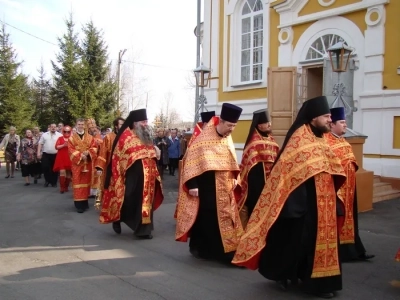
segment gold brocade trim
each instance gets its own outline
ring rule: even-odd
[[[235,198],[233,192],[235,178],[232,172],[220,171],[215,171],[216,185],[216,201],[218,221],[222,241],[225,253],[235,251],[239,242],[240,238],[243,233],[243,230],[238,211]]]
[[[351,244],[355,242],[354,213],[354,203],[358,199],[355,199],[356,183],[356,172],[358,168],[352,147],[344,138],[335,136],[331,133],[327,133],[325,137],[332,150],[341,161],[343,167],[347,177],[345,183],[340,188],[337,193],[339,199],[343,202],[345,210],[344,224],[340,233],[340,244]]]
[[[186,161],[184,169],[182,173],[182,184],[185,184],[190,179],[200,175],[205,172],[211,170],[218,171],[235,171],[239,172],[239,167],[237,163],[235,148],[231,136],[225,137],[221,137],[217,132],[215,127],[219,120],[219,117],[213,117],[212,121],[208,122],[200,135],[195,139],[186,152]]]
[[[317,212],[318,222],[316,240],[316,244],[313,267],[311,278],[325,277],[337,275],[340,275],[340,269],[338,251],[337,218],[336,211],[336,193],[332,176],[328,173],[323,172],[315,175],[314,177],[316,189]]]
[[[278,154],[279,150],[279,146],[276,142],[272,136],[266,137],[261,136],[257,130],[254,130],[252,137],[249,143],[245,148],[243,152],[241,166],[240,164],[241,192],[238,202],[238,206],[239,210],[241,210],[247,198],[248,192],[248,175],[250,171],[254,166],[260,162],[263,162],[264,174],[264,182],[269,175],[270,169]]]
[[[155,191],[153,183],[154,183],[156,179],[156,175],[157,167],[153,159],[147,158],[142,159],[144,173],[144,181],[142,207],[142,224],[151,224],[151,216],[152,204],[154,196]]]
[[[83,188],[88,187],[91,185],[89,184],[77,184],[72,186],[74,187],[72,188]]]
[[[271,171],[263,190],[250,218],[245,231],[240,241],[234,258],[233,263],[245,266],[252,269],[257,269],[260,257],[260,253],[266,244],[266,237],[273,224],[275,223],[289,195],[298,187],[309,179],[321,173],[327,173],[331,176],[337,176],[336,180],[345,179],[345,174],[340,162],[324,138],[319,138],[314,135],[308,125],[303,125],[293,133],[279,159]],[[321,274],[326,271],[325,275],[333,271],[330,265],[326,270],[322,270],[322,265],[316,264],[315,275]],[[334,191],[333,180],[324,182],[325,187],[327,191]],[[331,224],[318,224],[320,230],[327,230],[323,227]],[[315,253],[316,257],[321,257],[322,253]],[[320,184],[322,179],[317,179],[316,184]],[[329,247],[326,251],[335,249]],[[322,187],[317,187],[317,190]]]

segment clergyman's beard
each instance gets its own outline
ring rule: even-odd
[[[147,145],[151,145],[153,144],[153,140],[152,142],[150,131],[148,126],[141,126],[140,124],[136,124],[134,128],[136,134],[143,144]]]
[[[322,133],[329,133],[331,131],[329,127],[327,126],[322,125],[318,125],[314,127],[318,128],[316,129]]]

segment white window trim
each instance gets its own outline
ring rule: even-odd
[[[256,88],[263,88],[267,87],[267,71],[269,64],[269,40],[268,36],[269,30],[269,4],[270,0],[262,0],[263,6],[263,61],[262,66],[263,70],[262,79],[253,81],[243,82],[240,81],[241,71],[241,30],[242,8],[246,0],[240,0],[235,2],[235,8],[232,10],[232,3],[225,12],[226,25],[225,28],[224,40],[227,41],[228,35],[227,36],[228,15],[231,16],[230,32],[229,41],[230,39],[229,56],[229,60],[225,60],[228,65],[224,65],[224,79],[229,74],[229,81],[228,83],[224,80],[223,88],[223,92],[243,90],[248,90]],[[227,46],[224,52],[226,58],[228,55]],[[228,68],[225,66],[229,66],[229,70],[229,73],[226,71]]]

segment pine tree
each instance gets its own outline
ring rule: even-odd
[[[10,41],[10,37],[6,30],[5,25],[3,25],[0,34],[0,130],[7,131],[9,126],[16,126],[18,132],[22,133],[26,129],[32,126],[33,107],[30,97],[30,89],[28,83],[28,78],[20,70],[22,62],[17,61],[17,54]]]
[[[55,109],[53,117],[55,118],[55,122],[62,122],[66,124],[73,124],[75,119],[79,117],[83,117],[82,112],[83,104],[80,91],[84,90],[84,79],[85,77],[83,65],[80,61],[80,56],[81,50],[79,44],[78,36],[74,29],[75,25],[71,13],[69,17],[65,22],[67,27],[67,31],[62,38],[58,38],[60,52],[56,57],[56,62],[51,61],[53,69],[53,86],[51,90],[51,102]]]
[[[84,105],[84,115],[87,116],[94,117],[100,126],[110,126],[115,115],[114,116],[113,110],[115,106],[115,95],[117,88],[117,83],[111,75],[111,65],[108,61],[107,45],[104,41],[102,31],[97,29],[93,23],[93,21],[89,21],[82,29],[84,33],[84,37],[81,48],[82,48],[82,62],[85,69],[85,75],[86,75],[83,93]]]
[[[53,119],[53,114],[54,116],[56,110],[56,106],[51,102],[50,95],[51,87],[50,78],[48,80],[42,63],[39,70],[38,68],[38,75],[37,79],[33,79],[32,86],[32,100],[34,104],[35,110],[34,117],[37,124],[42,127],[42,130],[45,130],[49,124],[55,122]]]

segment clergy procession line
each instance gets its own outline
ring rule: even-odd
[[[280,149],[272,134],[272,126],[267,109],[254,112],[240,165],[237,161],[235,149],[231,135],[242,113],[241,107],[225,102],[218,117],[212,112],[201,113],[202,121],[196,125],[179,169],[179,191],[174,217],[176,221],[175,241],[189,242],[189,251],[195,258],[218,261],[258,271],[263,277],[276,282],[283,291],[290,288],[289,282],[300,287],[305,293],[324,298],[333,298],[342,288],[342,262],[370,260],[375,256],[367,254],[359,235],[356,184],[357,163],[350,144],[343,137],[347,128],[343,106],[330,109],[325,96],[305,100]],[[146,109],[132,110],[126,120],[118,118],[113,122],[114,130],[102,138],[93,119],[76,119],[76,132],[69,126],[63,126],[62,134],[56,132],[55,124],[38,139],[29,131],[16,152],[16,159],[20,161],[24,178],[38,174],[37,167],[32,163],[41,160],[47,185],[56,186],[59,172],[60,193],[67,192],[71,179],[75,207],[78,213],[82,213],[89,208],[88,197],[96,195],[95,207],[100,210],[99,221],[103,224],[111,224],[116,234],[121,234],[121,222],[125,223],[138,238],[152,239],[153,213],[162,204],[163,195],[159,164],[161,152],[153,139],[148,125]],[[17,142],[15,136],[4,137],[0,147],[6,149],[6,162],[12,162],[11,151]],[[400,249],[394,259],[400,261]]]

